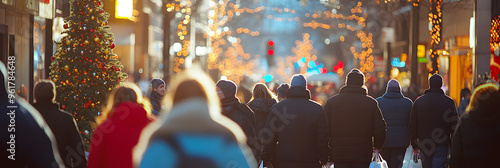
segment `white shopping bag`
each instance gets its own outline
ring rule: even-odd
[[[388,168],[388,166],[385,160],[384,161],[381,155],[380,157],[380,154],[377,150],[374,155],[371,163],[370,164],[369,168]]]
[[[408,164],[408,168],[422,168],[422,164],[420,159],[417,153],[413,153],[413,151],[411,157],[410,155],[410,160]]]

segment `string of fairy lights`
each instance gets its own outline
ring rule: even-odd
[[[500,48],[500,16],[496,16],[498,17],[493,18],[491,24],[490,35],[490,43],[491,51],[497,50],[499,46]]]
[[[442,9],[443,1],[441,0],[429,0],[429,7],[430,13],[429,11],[428,18],[429,22],[432,26],[431,30],[429,32],[431,36],[430,46],[429,50],[429,54],[431,58],[431,62],[432,64],[428,71],[430,74],[439,73],[440,63],[438,58],[439,56],[437,49],[437,46],[441,40],[442,20]],[[408,2],[412,2],[413,6],[419,6],[420,0],[405,0]],[[391,0],[384,0],[383,2],[387,4],[391,2]],[[382,1],[376,0],[377,5],[378,4]]]
[[[232,20],[233,17],[246,13],[252,14],[261,12],[265,10],[271,10],[280,13],[290,13],[295,14],[297,10],[286,8],[272,8],[261,6],[252,9],[244,7],[231,3],[227,0],[218,1],[212,0],[210,3],[210,10],[208,14],[209,21],[208,22],[209,32],[204,34],[204,38],[210,38],[211,48],[208,54],[208,69],[219,69],[223,75],[229,77],[233,76],[236,83],[245,73],[253,73],[246,70],[252,69],[254,65],[249,59],[251,58],[250,54],[246,53],[241,45],[241,41],[238,37],[234,37],[235,34],[247,34],[255,37],[261,34],[259,31],[253,31],[247,28],[242,27],[238,28],[234,31],[229,30],[225,25]],[[351,51],[360,62],[360,66],[363,72],[373,72],[373,58],[371,54],[373,46],[372,35],[367,33],[362,30],[366,25],[366,20],[367,14],[363,12],[362,3],[358,2],[356,6],[351,9],[351,15],[335,14],[328,11],[316,11],[312,14],[308,13],[303,14],[307,18],[312,18],[312,21],[303,23],[302,26],[314,29],[334,29],[336,28],[349,30],[356,33],[356,36],[361,40],[363,51],[357,52],[352,46]],[[190,42],[188,37],[191,11],[191,1],[184,1],[177,0],[166,5],[167,12],[173,12],[182,13],[182,19],[178,23],[176,34],[182,45],[182,49],[176,53],[174,60],[174,72],[179,72],[185,62],[185,58],[189,53]],[[306,54],[301,52],[312,52],[312,50],[306,50],[299,45],[308,46],[312,49],[312,45],[306,44],[308,40],[308,34],[304,36],[302,44],[298,44],[296,49],[293,51],[295,55],[312,55],[305,59],[314,61],[317,59],[317,55]],[[327,20],[334,19],[344,21],[355,21],[358,25],[353,25],[344,23],[334,24],[329,24],[321,23],[320,19]],[[286,18],[279,18],[267,14],[267,18],[276,21],[300,22],[300,17]],[[295,62],[301,58],[289,57],[286,62],[287,66]],[[236,41],[230,42],[225,37],[231,37],[236,38]],[[341,36],[339,40],[344,43],[345,37]],[[281,67],[278,62],[277,68]],[[234,66],[229,64],[239,65]]]
[[[182,46],[179,52],[177,52],[174,58],[173,69],[174,72],[180,72],[182,68],[182,66],[185,62],[185,58],[189,55],[190,40],[189,39],[189,32],[191,12],[191,8],[192,4],[191,0],[187,0],[182,2],[179,0],[175,0],[174,2],[166,4],[166,8],[167,12],[177,12],[181,14],[182,19],[178,22],[177,26],[176,35],[180,42],[181,41]]]
[[[431,28],[430,33],[431,37],[429,55],[430,53],[432,63],[432,67],[429,71],[430,74],[438,73],[440,65],[438,57],[439,57],[438,53],[436,48],[439,43],[441,39],[442,16],[442,0],[429,0],[430,5],[430,9],[429,18],[428,16],[429,21],[432,25],[432,30]]]

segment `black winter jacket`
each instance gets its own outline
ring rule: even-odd
[[[310,168],[319,167],[323,164],[326,164],[328,160],[328,134],[325,114],[320,104],[310,100],[310,92],[304,87],[292,87],[288,92],[286,99],[274,105],[267,121],[266,128],[272,135],[264,138],[264,142],[268,142],[263,153],[263,158],[264,162],[270,162],[275,149],[277,150],[278,160],[280,167],[293,168],[306,167]]]
[[[246,105],[242,103],[239,103],[238,98],[231,101],[226,101],[227,99],[223,101],[223,105],[222,114],[230,119],[239,125],[247,137],[247,144],[252,150],[256,160],[260,160],[261,153],[258,146],[259,142],[257,138],[256,129],[256,121],[254,112]]]
[[[33,106],[38,110],[45,120],[48,125],[51,129],[55,137],[57,142],[60,155],[63,160],[66,167],[80,167],[84,168],[87,167],[87,161],[85,157],[85,153],[84,146],[83,142],[75,121],[71,115],[71,114],[59,110],[58,104],[50,103],[34,103]]]
[[[450,147],[451,143],[451,136],[453,133],[458,120],[458,115],[456,105],[453,99],[445,95],[443,91],[439,88],[431,88],[426,91],[424,95],[420,97],[415,101],[411,112],[409,128],[411,144],[414,149],[418,148],[425,154],[429,155],[433,153],[436,147]]]
[[[408,147],[410,143],[408,127],[411,109],[413,102],[408,98],[403,96],[399,88],[393,88],[391,86],[383,96],[376,99],[379,104],[379,107],[387,124],[387,130],[384,148],[395,148]]]
[[[378,149],[382,149],[386,136],[386,124],[379,109],[377,101],[367,94],[366,89],[360,86],[351,86],[349,85],[341,88],[340,93],[330,98],[326,103],[324,107],[327,115],[330,138],[330,157],[333,162],[350,162],[369,163],[372,158],[373,147]]]

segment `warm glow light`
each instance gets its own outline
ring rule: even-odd
[[[115,9],[115,18],[124,19],[128,19],[132,18],[133,8],[133,0],[116,0]]]

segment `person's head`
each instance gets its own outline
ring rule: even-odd
[[[227,80],[219,80],[216,85],[216,89],[220,100],[222,100],[226,98],[231,98],[236,97],[237,86],[233,81]]]
[[[387,91],[396,91],[400,92],[401,91],[401,87],[400,83],[396,80],[394,79],[392,79],[388,82],[387,87]]]
[[[173,97],[172,102],[174,105],[185,100],[191,99],[194,98],[201,98],[207,100],[207,97],[206,92],[204,88],[200,82],[194,79],[186,79],[180,83],[177,87],[174,92],[174,96]]]
[[[34,98],[37,103],[51,103],[55,102],[55,96],[56,94],[55,85],[52,81],[48,80],[42,80],[38,82],[37,83],[34,88]]]
[[[460,98],[463,99],[470,99],[471,95],[471,93],[470,89],[466,88],[465,88],[461,90],[460,94]]]
[[[148,100],[143,97],[141,92],[137,85],[136,85],[132,83],[123,83],[123,84],[113,90],[110,94],[107,101],[103,111],[101,115],[96,119],[97,123],[98,124],[99,124],[103,122],[107,119],[112,116],[114,112],[114,108],[119,104],[125,102],[131,102],[136,103],[140,105],[145,109],[148,114],[149,117],[150,113],[150,104]]]
[[[305,77],[301,74],[296,74],[298,75],[294,75],[291,80],[290,84],[290,88],[297,87],[302,87],[306,88],[307,84],[307,81]]]
[[[487,83],[477,87],[474,91],[471,97],[470,102],[466,109],[466,112],[469,112],[474,109],[480,108],[481,106],[486,107],[494,107],[498,106],[499,96],[499,86],[496,85],[491,83]]]
[[[217,96],[215,84],[211,78],[198,67],[194,66],[179,73],[174,76],[171,81],[170,86],[165,97],[162,102],[166,107],[165,116],[169,116],[172,108],[184,102],[187,102],[194,99],[201,100],[205,100],[207,103],[208,107],[207,107],[211,117],[216,117],[221,116],[220,101]]]
[[[359,70],[355,68],[354,68],[347,74],[346,79],[346,85],[349,86],[364,86],[365,82],[365,77],[363,73]]]
[[[443,85],[443,80],[441,75],[437,74],[433,74],[430,78],[429,76],[429,87],[432,88],[441,88]]]
[[[278,100],[280,101],[286,98],[286,95],[290,87],[287,83],[284,83],[280,85],[277,89]]]
[[[160,95],[164,95],[165,93],[166,88],[165,86],[165,82],[161,79],[153,79],[151,80],[152,90],[155,92],[159,93]]]
[[[265,84],[261,83],[257,83],[254,87],[253,89],[253,93],[251,101],[257,98],[266,99],[274,99],[274,97],[273,93],[269,90]]]

